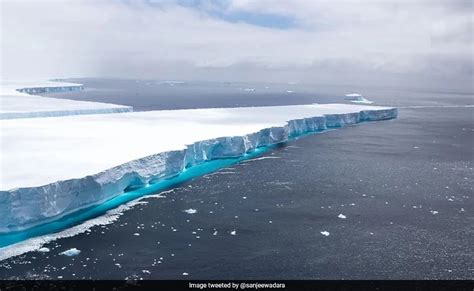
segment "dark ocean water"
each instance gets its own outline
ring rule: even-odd
[[[182,184],[158,198],[146,198],[125,212],[112,224],[94,227],[88,232],[46,244],[50,253],[32,252],[0,262],[0,279],[14,278],[113,279],[269,279],[474,279],[474,252],[471,245],[474,240],[473,190],[474,184],[474,108],[464,106],[474,103],[472,94],[368,88],[358,91],[377,103],[400,106],[399,118],[395,120],[367,123],[312,135],[283,144],[259,157]],[[317,94],[296,85],[280,85],[281,97],[262,94],[257,91],[245,91],[243,95],[220,92],[224,97],[218,106],[287,104],[286,87],[293,86],[291,103],[333,102],[343,94],[348,92],[346,88],[326,88],[325,94]],[[208,99],[175,95],[157,103],[151,92],[132,98],[126,99],[127,88],[123,88],[112,102],[134,106],[142,109],[192,108],[214,104],[217,93],[206,95]],[[91,90],[80,93],[79,99],[95,91],[93,100],[104,101],[115,88],[113,80],[80,80]],[[68,257],[58,254],[70,248],[82,250],[78,256]],[[256,86],[231,84],[239,88],[256,88]],[[51,96],[71,98],[74,93]],[[186,209],[195,209],[197,213],[187,214]],[[129,93],[136,94],[136,87],[131,86]],[[119,84],[132,81],[115,81]]]

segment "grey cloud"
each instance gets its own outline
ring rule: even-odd
[[[465,1],[431,1],[429,6],[425,0],[405,2],[383,1],[293,1],[229,1],[228,9],[243,10],[290,15],[304,25],[302,29],[276,30],[239,23],[230,23],[195,9],[175,5],[169,1],[159,7],[154,7],[143,1],[120,2],[116,1],[6,1],[2,2],[2,36],[1,59],[2,78],[98,77],[204,79],[236,81],[240,80],[330,82],[335,83],[354,82],[367,84],[389,82],[417,82],[421,85],[463,86],[469,89],[472,78],[472,18],[466,11],[468,6]]]

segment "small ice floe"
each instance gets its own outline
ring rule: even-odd
[[[241,198],[243,199],[247,199],[247,197],[245,196],[243,197]]]
[[[187,276],[190,275],[186,272],[183,272],[182,274],[183,276]]]
[[[272,224],[273,223],[270,219],[269,223]]]
[[[45,253],[50,251],[50,249],[46,247],[43,247],[37,250],[40,252]]]
[[[236,235],[236,230],[234,230],[229,233],[232,235]]]
[[[144,269],[143,271],[142,269],[142,273],[146,274],[150,274],[152,273],[148,270]]]
[[[197,210],[195,209],[189,208],[191,209],[184,210],[184,212],[186,212],[188,214],[193,214],[197,213]]]
[[[429,211],[431,212],[431,214],[435,215],[439,213],[438,211],[433,210]]]
[[[216,229],[213,233],[214,237],[215,236],[219,233],[218,232]]]
[[[137,233],[132,234],[135,236],[141,236],[139,235],[141,234]]]
[[[321,231],[320,233],[325,236],[329,236],[331,234],[327,231]]]
[[[285,91],[289,94],[291,94],[295,92],[292,90],[289,90]]]
[[[80,255],[81,251],[75,248],[72,248],[70,249],[60,253],[60,255],[64,255],[69,257],[74,256]]]
[[[342,219],[346,219],[346,216],[342,214],[340,214],[339,213],[338,218]]]
[[[353,103],[368,104],[373,104],[373,102],[367,99],[360,94],[356,93],[352,93],[350,94],[346,94],[345,96],[345,100],[347,100]]]

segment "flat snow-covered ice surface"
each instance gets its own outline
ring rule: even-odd
[[[58,117],[15,119],[2,120],[0,127],[1,166],[0,177],[0,233],[7,233],[25,229],[57,219],[72,212],[102,203],[138,187],[146,186],[181,173],[186,168],[219,158],[241,157],[257,148],[285,141],[292,136],[367,121],[390,119],[397,117],[397,109],[393,108],[357,105],[334,104],[207,109],[137,112],[114,114],[77,115]]]
[[[0,119],[30,118],[37,117],[63,116],[70,115],[86,114],[109,113],[113,113],[133,111],[132,107],[105,103],[60,99],[30,95],[39,92],[48,92],[69,91],[82,90],[82,85],[72,83],[45,81],[2,81],[0,84]],[[21,90],[22,92],[16,91]]]
[[[1,171],[0,180],[0,190],[9,190],[15,188],[40,186],[67,179],[80,178],[103,171],[130,161],[166,151],[181,150],[196,142],[221,137],[243,136],[271,127],[283,127],[290,120],[333,114],[345,114],[368,110],[383,110],[389,108],[383,107],[337,104],[291,106],[180,110],[140,112],[113,114],[83,115],[47,118],[3,120],[0,125],[1,131],[0,141],[2,154],[0,158]]]

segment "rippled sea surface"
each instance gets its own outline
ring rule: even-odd
[[[177,84],[141,81],[82,79],[87,88],[84,92],[49,95],[58,98],[70,98],[132,105],[139,110],[296,104],[319,102],[343,102],[341,95],[356,90],[378,104],[399,106],[399,118],[395,120],[367,123],[312,135],[278,146],[261,156],[184,183],[167,192],[132,203],[110,224],[94,226],[87,231],[72,237],[59,239],[45,244],[49,252],[30,252],[0,262],[0,279],[16,278],[111,279],[367,279],[474,279],[472,242],[474,238],[473,192],[474,182],[474,111],[472,94],[459,92],[433,92],[411,89],[326,87],[318,89],[295,84],[276,85],[222,84],[214,92],[210,84]],[[80,255],[69,257],[58,254],[72,248],[80,249]],[[195,87],[195,96],[190,88],[184,89],[179,86]]]

